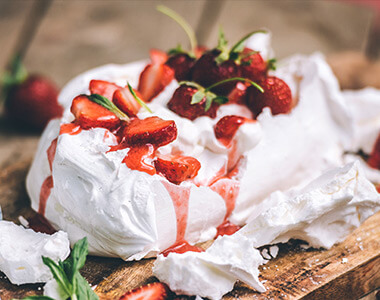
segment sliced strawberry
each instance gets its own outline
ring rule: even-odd
[[[246,120],[246,118],[238,116],[233,115],[229,115],[222,118],[218,121],[214,128],[214,132],[216,137],[224,146],[228,147],[230,144],[234,136],[239,128]]]
[[[166,52],[156,49],[151,49],[150,52],[150,57],[153,65],[154,64],[163,64],[168,60],[168,56]]]
[[[157,172],[165,176],[167,180],[175,184],[179,184],[186,180],[192,179],[196,177],[201,166],[199,161],[193,157],[187,156],[173,156],[170,155],[166,156],[159,156],[155,162],[154,160],[154,164]]]
[[[380,169],[380,134],[377,138],[377,139],[371,153],[368,158],[367,163],[369,166],[375,169]]]
[[[228,98],[229,101],[227,102],[230,104],[236,103],[237,104],[246,104],[247,90],[247,84],[246,84],[242,82],[237,82],[234,89],[229,93]]]
[[[113,83],[107,81],[99,80],[91,80],[89,85],[89,89],[91,94],[98,94],[103,96],[110,100],[112,100],[114,92],[118,89],[122,88],[121,87]]]
[[[136,115],[140,109],[141,107],[140,105],[133,96],[130,91],[126,88],[120,88],[114,92],[112,100],[115,105],[122,111],[128,115],[130,117],[136,117]],[[136,91],[137,96],[141,98],[141,95]]]
[[[205,98],[200,102],[196,104],[191,104],[192,96],[199,90],[194,87],[192,87],[185,85],[181,85],[175,92],[172,97],[168,104],[168,108],[182,117],[187,118],[193,120],[200,116],[208,116],[215,119],[217,110],[219,106],[217,103],[213,102],[213,103],[208,111],[205,111],[205,104],[206,100]]]
[[[166,284],[159,282],[155,282],[132,290],[124,294],[119,300],[163,300],[168,299],[170,295],[170,291]]]
[[[142,120],[136,118],[131,120],[129,124],[125,126],[122,133],[124,141],[122,141],[128,145],[138,145],[151,144],[157,147],[163,146],[171,142],[176,139],[177,135],[177,128],[174,121],[170,120],[164,120],[158,117],[154,116]]]
[[[251,49],[245,47],[241,54],[242,57],[240,67],[243,78],[247,78],[255,82],[259,82],[264,80],[267,74],[267,64],[259,53],[255,52]]]
[[[118,117],[113,113],[107,109],[102,106],[95,103],[88,99],[87,95],[78,95],[73,101],[71,106],[71,110],[80,126],[84,129],[89,129],[95,127],[99,127],[106,128],[111,130],[114,129],[120,125],[120,121]]]
[[[174,76],[174,70],[164,63],[167,61],[167,56],[163,54],[157,50],[153,50],[151,53],[151,57],[152,63],[147,65],[140,75],[139,81],[138,90],[141,94],[144,101],[150,102],[156,96],[173,80]]]
[[[282,80],[274,76],[269,76],[263,81],[259,82],[259,85],[264,89],[264,93],[261,93],[257,88],[252,86],[248,88],[247,102],[248,106],[256,116],[261,113],[264,107],[270,107],[273,115],[284,113],[288,113],[292,110],[293,103],[291,91],[288,85]]]

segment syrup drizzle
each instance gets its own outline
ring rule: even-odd
[[[175,211],[176,217],[177,231],[176,240],[174,244],[170,247],[161,253],[165,256],[172,252],[179,253],[183,253],[188,251],[199,252],[205,251],[197,246],[190,245],[185,239],[185,234],[187,225],[190,191],[190,187],[181,187],[170,183],[166,181],[162,181],[163,185],[167,190],[172,199]]]
[[[41,187],[39,199],[39,206],[38,213],[44,216],[46,208],[47,200],[49,197],[52,189],[54,185],[52,175],[49,175],[44,181]],[[52,141],[50,146],[49,147],[46,152],[47,154],[50,170],[52,173],[52,166],[54,159],[56,151],[57,143],[57,139],[59,138],[57,138]]]
[[[227,235],[231,235],[241,229],[241,227],[232,223],[229,221],[225,221],[225,222],[218,226],[217,229],[217,233],[215,237],[216,238],[219,236]]]
[[[151,165],[144,160],[150,158],[152,159],[155,155],[155,150],[154,146],[150,144],[145,144],[147,145],[144,145],[132,147],[130,149],[125,157],[122,162],[126,164],[130,169],[135,170],[136,170],[148,173],[149,175],[153,175],[156,174],[156,169]]]

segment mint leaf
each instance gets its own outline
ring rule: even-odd
[[[141,107],[145,108],[148,112],[153,113],[151,110],[141,98],[139,98],[135,92],[132,87],[129,83],[130,82],[127,82],[128,88],[130,92],[134,98],[140,105]]]
[[[104,107],[113,113],[121,120],[125,121],[129,121],[130,120],[128,116],[118,108],[115,104],[105,97],[101,95],[97,94],[93,94],[89,96],[87,96],[89,100],[100,105]]]
[[[73,293],[73,287],[68,278],[65,272],[62,268],[61,266],[54,262],[51,258],[42,256],[42,259],[45,265],[47,265],[51,271],[55,280],[56,280],[58,284],[67,297],[68,299]]]
[[[201,102],[205,96],[204,92],[202,91],[197,91],[192,97],[191,103],[189,104],[196,104]]]
[[[78,272],[76,276],[77,287],[77,291],[76,294],[79,300],[99,300],[98,296],[95,293],[89,285],[85,278]]]
[[[224,104],[228,103],[229,100],[228,97],[222,96],[218,96],[214,98],[213,101],[221,105]]]

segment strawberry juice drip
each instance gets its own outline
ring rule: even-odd
[[[75,123],[65,123],[67,124],[62,124],[60,127],[60,135],[62,134],[66,134],[75,135],[80,133],[82,129],[81,129],[80,125],[79,125]]]
[[[190,191],[190,187],[181,187],[177,185],[172,184],[166,181],[161,181],[169,193],[172,199],[176,215],[177,232],[176,239],[175,243],[170,247],[162,252],[163,255],[166,256],[171,252],[179,253],[183,253],[188,251],[199,252],[204,250],[195,246],[191,246],[185,239],[185,235],[187,224],[189,204]]]
[[[52,175],[51,175],[46,178],[42,184],[40,192],[38,213],[44,216],[45,213],[47,200],[50,195],[52,189],[54,184],[53,183],[53,179]],[[52,173],[52,166],[54,159],[56,151],[57,143],[57,138],[51,142],[51,144],[47,150],[47,154],[50,170]]]
[[[231,235],[238,231],[241,227],[232,223],[228,221],[225,221],[225,222],[218,226],[217,229],[217,233],[215,237],[216,238],[219,236],[227,235]]]
[[[150,144],[149,144],[144,145],[131,147],[127,154],[123,160],[123,164],[124,162],[130,169],[135,170],[136,170],[148,173],[149,175],[153,175],[157,173],[154,167],[145,161],[145,159],[151,158],[152,159],[153,158],[155,154],[155,150],[154,146]]]

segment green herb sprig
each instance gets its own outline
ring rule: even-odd
[[[216,83],[206,88],[203,87],[195,82],[183,81],[178,84],[182,85],[186,85],[197,88],[198,90],[192,97],[190,104],[196,104],[201,102],[204,98],[206,99],[205,106],[205,111],[208,111],[211,107],[212,103],[215,102],[219,104],[224,104],[228,102],[228,97],[218,95],[210,91],[215,87],[228,82],[234,81],[238,81],[247,82],[258,89],[262,94],[264,91],[262,87],[256,83],[246,78],[238,77],[232,77],[234,78],[229,78]]]
[[[88,252],[88,243],[86,237],[77,242],[74,246],[70,256],[65,261],[56,263],[51,259],[47,257],[42,257],[44,264],[48,266],[52,273],[54,278],[58,284],[59,292],[65,299],[76,300],[99,300],[99,298],[89,285],[85,278],[80,274],[79,270],[84,266]],[[46,296],[30,296],[23,299],[24,300],[55,300]]]
[[[116,115],[120,120],[127,121],[127,122],[130,121],[130,118],[115,105],[115,104],[105,97],[101,95],[97,94],[92,94],[89,96],[87,96],[89,100],[98,104],[102,106],[110,111]]]

